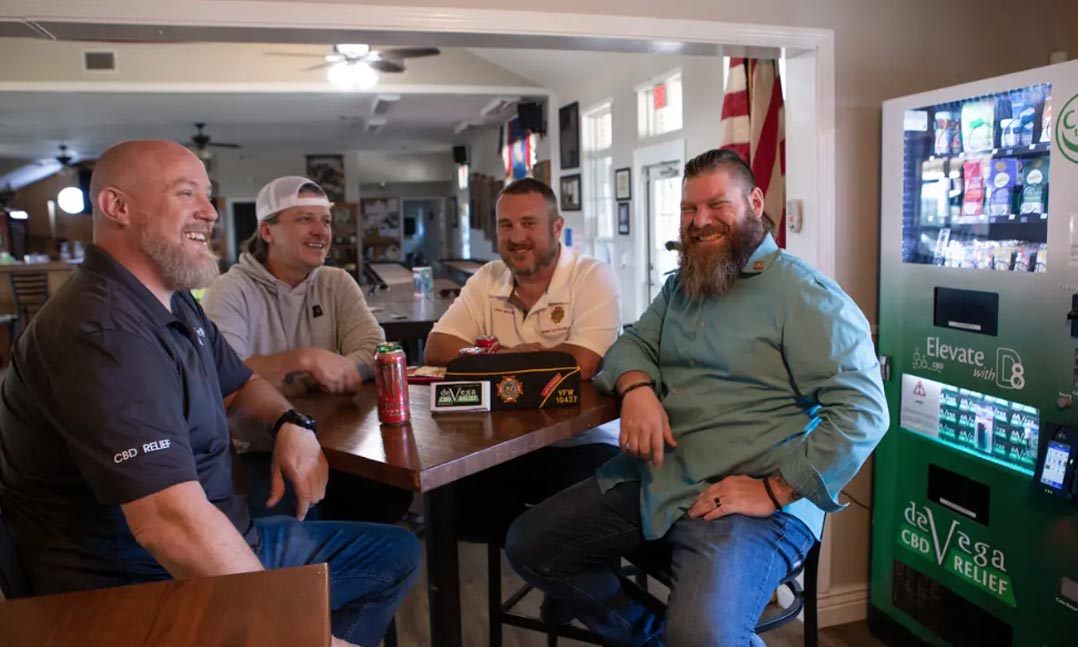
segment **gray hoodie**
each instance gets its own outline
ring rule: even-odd
[[[354,279],[342,269],[330,267],[317,268],[294,288],[274,276],[250,254],[242,253],[239,262],[216,280],[203,296],[202,307],[240,358],[281,353],[304,347],[318,347],[354,359],[364,380],[372,378],[375,348],[385,339],[384,332],[367,306],[361,289]]]

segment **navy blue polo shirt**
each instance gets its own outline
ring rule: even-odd
[[[231,475],[230,437],[222,398],[238,390],[252,375],[188,292],[173,294],[170,313],[146,287],[102,249],[90,245],[84,263],[42,309],[16,343],[0,395],[0,507],[35,595],[169,578],[167,573],[134,539],[119,506],[182,482],[198,480],[212,503],[224,513],[253,547],[257,537],[243,498],[234,494]]]

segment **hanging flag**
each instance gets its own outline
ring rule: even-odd
[[[514,180],[528,176],[534,163],[534,152],[532,148],[532,134],[521,127],[519,118],[514,118],[507,123],[504,129],[505,137],[502,154],[506,170],[506,180]]]
[[[780,247],[785,247],[785,146],[784,107],[777,61],[769,59],[730,58],[722,111],[722,147],[734,150],[750,163],[758,185],[765,194],[764,211],[776,224],[775,239]]]

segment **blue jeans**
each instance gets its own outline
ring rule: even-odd
[[[640,483],[624,482],[603,493],[593,477],[553,497],[523,514],[510,528],[506,548],[508,560],[524,579],[563,606],[571,607],[576,617],[611,646],[729,647],[764,644],[754,633],[755,625],[780,580],[804,558],[814,541],[812,533],[801,521],[780,511],[764,519],[734,515],[711,521],[681,517],[660,541],[672,553],[672,587],[664,619],[624,592],[613,566],[625,555],[645,547],[640,514]]]
[[[340,638],[367,647],[378,646],[396,610],[419,576],[422,553],[419,541],[407,530],[394,526],[353,522],[300,522],[291,517],[276,516],[256,519],[255,523],[259,538],[256,554],[267,569],[328,562],[332,634]]]
[[[407,511],[413,498],[411,492],[365,479],[351,474],[330,469],[325,499],[316,505],[310,507],[305,519],[309,521],[324,520],[373,522],[393,524],[400,520]],[[251,516],[255,518],[277,515],[295,516],[296,501],[292,484],[285,479],[285,492],[280,502],[271,508],[265,506],[271,487],[272,454],[267,452],[247,452],[239,455],[239,464],[243,468],[246,484],[247,503]]]

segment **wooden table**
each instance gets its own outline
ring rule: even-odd
[[[426,519],[426,548],[432,641],[440,647],[461,646],[461,617],[453,487],[444,487],[463,478],[618,418],[618,401],[599,393],[590,382],[582,385],[580,406],[467,414],[432,414],[429,409],[430,386],[409,385],[411,424],[402,427],[384,426],[378,422],[375,387],[367,382],[354,397],[318,395],[293,398],[294,406],[318,420],[318,438],[332,468],[423,494]]]
[[[449,278],[463,284],[465,282],[483,266],[484,262],[479,262],[467,260],[445,260],[439,262],[442,273]]]
[[[325,563],[307,566],[224,576],[160,582],[0,602],[0,642],[6,647],[50,647],[93,645],[152,645],[156,647],[207,645],[290,647],[297,645],[329,646],[330,640],[328,569]]]
[[[426,297],[416,297],[410,285],[407,292],[392,289],[376,293],[367,298],[368,306],[373,307],[375,317],[385,332],[387,340],[400,342],[404,345],[410,364],[422,364],[422,346],[434,324],[445,312],[453,302],[454,298]]]
[[[370,269],[375,272],[384,283],[390,286],[402,284],[406,284],[410,287],[413,283],[413,274],[412,270],[398,263],[379,263],[369,263]]]

